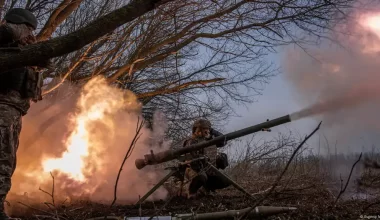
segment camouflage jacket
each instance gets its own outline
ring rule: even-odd
[[[218,148],[226,146],[226,142],[222,142],[204,149],[198,150],[200,151],[192,152],[190,153],[185,155],[184,160],[189,160],[201,157],[203,155],[209,158],[210,160],[209,162],[214,165],[216,165],[216,160],[218,153],[217,147]],[[182,146],[185,147],[196,144],[202,142],[207,141],[219,136],[223,135],[223,134],[213,129],[211,129],[211,137],[208,139],[198,139],[191,137],[188,138],[184,141]],[[204,168],[205,168],[205,163],[199,161],[191,164],[191,168],[196,171],[198,171]]]
[[[0,103],[10,105],[18,109],[24,116],[30,107],[30,100],[35,102],[42,99],[41,94],[42,80],[42,76],[31,67],[20,67],[22,68],[17,68],[6,71],[0,72]],[[4,23],[0,25],[0,48],[7,48],[14,47],[12,48],[22,47],[35,41],[32,31],[26,24],[17,24]],[[18,88],[20,89],[13,89]]]

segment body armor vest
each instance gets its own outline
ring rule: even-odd
[[[41,91],[43,83],[42,76],[39,72],[35,71],[32,67],[22,67],[4,71],[0,71],[0,94],[6,94],[12,91],[16,91],[20,93],[22,99],[30,99],[35,102],[42,100],[42,95]],[[11,43],[0,42],[0,48],[20,48],[19,42],[9,42]],[[5,30],[3,28],[2,32],[3,34]]]

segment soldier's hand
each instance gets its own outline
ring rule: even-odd
[[[36,43],[37,41],[34,35],[30,35],[20,40],[20,43],[24,46]]]
[[[30,35],[26,38],[26,42],[29,44],[35,44],[37,41],[36,37],[34,35]]]

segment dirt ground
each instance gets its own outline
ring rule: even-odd
[[[310,178],[298,178],[299,181],[293,179],[291,186],[284,186],[280,184],[273,194],[260,205],[271,206],[280,206],[295,207],[298,209],[285,214],[276,215],[267,219],[362,219],[380,215],[380,204],[371,205],[375,201],[353,199],[345,198],[340,200],[334,205],[336,197],[336,193],[326,187],[326,184],[316,179]],[[108,205],[99,204],[83,201],[79,201],[58,207],[56,211],[61,218],[59,219],[82,220],[108,215],[115,216],[139,216],[168,215],[194,212],[199,213],[241,209],[248,207],[254,203],[240,192],[231,186],[209,196],[191,200],[177,197],[170,197],[165,201],[145,202],[142,206],[130,205],[116,205],[110,209]],[[269,187],[268,180],[256,180],[252,181],[240,181],[240,184],[259,199],[265,194],[265,190]],[[40,207],[32,206],[40,210],[26,209],[18,216],[25,220],[34,219],[52,219],[45,216],[51,216],[55,210],[50,210],[43,206]],[[365,218],[360,218],[361,214]],[[286,180],[282,183],[286,184]]]

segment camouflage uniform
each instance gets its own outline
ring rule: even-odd
[[[228,187],[230,183],[215,173],[207,167],[207,164],[202,161],[197,161],[191,163],[188,168],[186,168],[185,174],[184,183],[182,187],[182,191],[186,196],[191,197],[195,195],[201,188],[206,194],[210,191],[215,191],[216,189],[220,189]],[[223,134],[211,128],[211,124],[207,121],[203,121],[202,120],[196,121],[193,127],[193,136],[183,142],[183,147],[196,144],[200,142],[209,140]],[[186,155],[184,160],[190,160],[194,158],[198,158],[203,155],[209,158],[209,162],[219,169],[224,169],[228,165],[227,156],[224,154],[218,154],[217,149],[218,148],[225,146],[224,142]],[[201,127],[199,133],[205,132],[206,135],[202,134],[200,135],[196,135],[197,131]],[[199,121],[207,125],[203,127],[199,125]]]
[[[4,212],[4,201],[11,187],[11,179],[16,167],[16,154],[19,143],[19,137],[22,125],[22,116],[26,115],[30,105],[30,101],[37,101],[42,99],[41,95],[42,77],[35,69],[35,67],[22,67],[0,72],[0,203],[0,220],[7,219],[11,219]],[[9,10],[5,16],[5,20],[0,26],[0,48],[19,48],[28,44],[36,42],[33,33],[37,24],[34,16],[29,12],[23,9],[16,9]],[[29,19],[29,21],[24,19]]]

